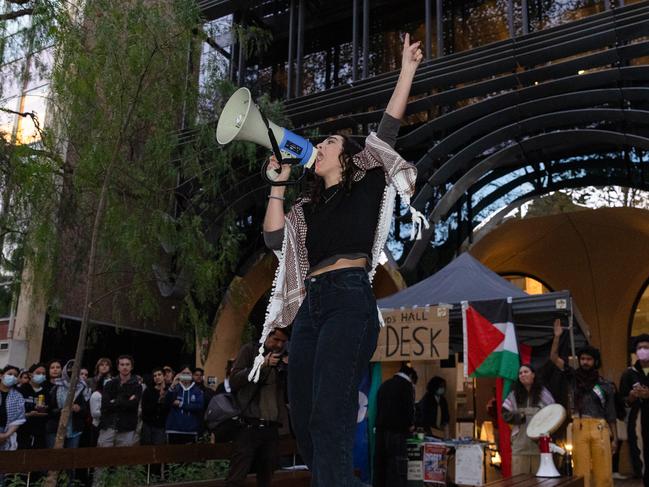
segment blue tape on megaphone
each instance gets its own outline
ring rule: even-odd
[[[307,167],[311,167],[315,159],[313,156],[315,152],[314,146],[306,139],[284,128],[284,136],[282,140],[279,144],[280,151],[289,157],[295,158],[300,160],[300,164]]]

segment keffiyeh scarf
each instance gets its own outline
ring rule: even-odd
[[[24,400],[22,395],[12,387],[6,397],[7,422],[5,428],[0,428],[1,433],[6,432],[11,426],[20,426],[26,422]],[[0,443],[0,451],[17,450],[17,434],[14,433],[2,443]]]
[[[259,354],[255,359],[249,378],[250,382],[257,382],[264,359],[264,343],[271,332],[276,328],[284,328],[292,323],[306,294],[304,282],[309,269],[306,241],[307,228],[302,205],[309,202],[308,198],[299,198],[285,218],[284,237],[281,252],[277,253],[279,263],[277,267],[260,342]],[[411,239],[420,238],[422,225],[428,228],[429,224],[424,215],[410,205],[410,198],[414,193],[417,170],[414,166],[406,161],[386,143],[377,137],[373,132],[367,137],[365,148],[352,158],[357,170],[353,176],[353,181],[358,182],[364,177],[367,170],[382,167],[385,173],[386,185],[383,195],[373,244],[369,274],[370,282],[372,281],[378,265],[381,261],[384,247],[390,230],[396,195],[401,196],[401,201],[409,207],[413,221]],[[382,324],[380,312],[377,310]]]

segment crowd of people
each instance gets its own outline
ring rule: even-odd
[[[81,367],[63,445],[67,449],[82,446],[96,446],[100,447],[192,443],[203,433],[203,415],[210,398],[215,392],[204,384],[202,368],[183,366],[176,372],[169,366],[155,367],[146,378],[133,374],[134,358],[128,355],[121,355],[114,362],[108,357],[99,358],[93,371]],[[52,448],[55,444],[60,415],[68,395],[73,362],[54,359],[46,363],[37,363],[22,371],[11,365],[4,366],[0,391],[3,400],[0,406],[0,446],[1,450]]]
[[[216,391],[205,385],[203,368],[183,366],[176,372],[171,366],[157,367],[143,377],[133,373],[135,363],[131,355],[121,355],[114,361],[104,356],[97,361],[93,370],[81,366],[79,370],[71,408],[61,446],[65,448],[176,444],[195,443],[204,432],[204,412]],[[0,383],[0,451],[53,448],[56,442],[60,419],[71,385],[73,362],[54,359],[46,363],[37,363],[24,370],[12,365],[3,367]],[[91,476],[89,471],[67,472],[69,484],[76,480],[76,485],[101,485],[102,469],[96,469]],[[43,476],[44,472],[34,472],[35,477]],[[0,476],[0,485],[4,485],[4,476]]]
[[[571,424],[574,474],[584,477],[584,485],[590,487],[612,487],[614,479],[626,478],[619,473],[619,450],[623,439],[628,439],[634,476],[643,479],[644,486],[649,486],[649,413],[649,335],[643,334],[635,337],[633,348],[638,360],[622,374],[618,387],[600,375],[601,360],[599,350],[589,345],[577,350],[577,363],[575,367],[570,366],[567,360],[559,356],[559,341],[564,329],[558,320],[554,323],[554,336],[549,360],[539,374],[531,364],[522,364],[519,369],[518,378],[502,404],[502,417],[511,427],[512,474],[537,473],[540,461],[539,445],[526,434],[527,426],[534,415],[543,408],[556,402],[562,404],[568,412],[567,422]],[[427,385],[426,392],[420,402],[415,402],[414,386],[417,381],[417,372],[405,363],[396,375],[382,384],[377,396],[376,443],[373,487],[405,487],[407,483],[407,440],[415,430],[441,438],[448,438],[449,406],[444,398],[445,382],[441,377],[433,377]],[[566,439],[564,430],[558,434]]]
[[[176,371],[170,366],[156,367],[145,378],[133,374],[134,359],[127,355],[120,355],[114,363],[110,358],[99,358],[93,370],[81,367],[63,447],[95,446],[100,447],[194,443],[205,431],[205,411],[215,394],[232,394],[241,408],[240,422],[233,436],[233,451],[227,485],[234,487],[242,485],[247,475],[254,470],[261,485],[269,485],[278,460],[279,429],[289,425],[287,405],[288,331],[278,327],[264,341],[264,360],[258,382],[249,379],[257,351],[256,342],[245,344],[234,359],[228,361],[225,380],[216,388],[206,387],[202,368],[183,366]],[[577,365],[574,369],[558,353],[559,339],[563,331],[560,323],[556,323],[549,363],[554,374],[538,373],[531,364],[520,365],[517,381],[502,405],[502,417],[511,424],[512,474],[535,473],[539,464],[539,446],[524,433],[530,420],[543,407],[556,402],[562,403],[570,413],[575,474],[584,476],[586,484],[595,487],[611,487],[620,444],[618,420],[627,420],[628,428],[620,435],[628,438],[634,470],[646,485],[649,435],[649,334],[636,337],[634,350],[639,360],[623,373],[618,388],[599,374],[600,356],[596,348],[588,345],[577,352]],[[376,437],[373,484],[377,487],[407,485],[407,460],[406,441],[415,430],[442,438],[449,437],[449,406],[445,398],[446,384],[442,377],[434,377],[428,382],[424,396],[417,402],[415,398],[416,370],[404,363],[396,375],[382,384],[377,396]],[[3,369],[0,384],[0,450],[51,448],[55,443],[59,419],[69,391],[72,363],[54,359],[46,364],[38,363],[22,371],[10,364]]]
[[[134,374],[134,358],[128,355],[121,355],[114,361],[106,356],[98,359],[93,370],[81,367],[63,443],[63,448],[177,444],[192,444],[202,438],[212,442],[211,432],[206,430],[205,412],[214,396],[220,394],[233,395],[241,406],[240,422],[233,438],[234,444],[228,486],[240,485],[253,468],[253,461],[263,460],[255,468],[262,485],[269,485],[277,460],[278,427],[288,424],[286,405],[286,365],[288,361],[285,345],[289,337],[284,330],[277,330],[266,339],[267,356],[258,383],[249,382],[248,375],[257,350],[255,341],[244,345],[235,359],[227,360],[225,380],[215,388],[205,385],[203,368],[182,365],[177,371],[168,365],[156,367],[144,376]],[[3,368],[0,383],[0,450],[33,449],[51,448],[55,446],[60,417],[70,389],[73,362],[54,359],[46,363],[36,363],[24,371],[10,364]],[[94,472],[95,480],[101,476],[102,468]]]

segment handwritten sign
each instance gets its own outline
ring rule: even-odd
[[[449,341],[448,308],[434,306],[436,307],[412,308],[397,310],[381,310],[385,325],[379,333],[377,348],[371,361],[409,361],[440,360],[447,359],[449,354]]]
[[[484,453],[482,444],[474,444],[470,445],[464,445],[456,447],[455,464],[455,484],[462,485],[478,486],[484,484]]]

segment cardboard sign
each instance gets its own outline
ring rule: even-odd
[[[440,360],[447,359],[449,354],[449,314],[447,308],[435,306],[436,307],[411,308],[396,310],[381,310],[385,325],[380,331],[376,351],[371,361],[411,361]]]

